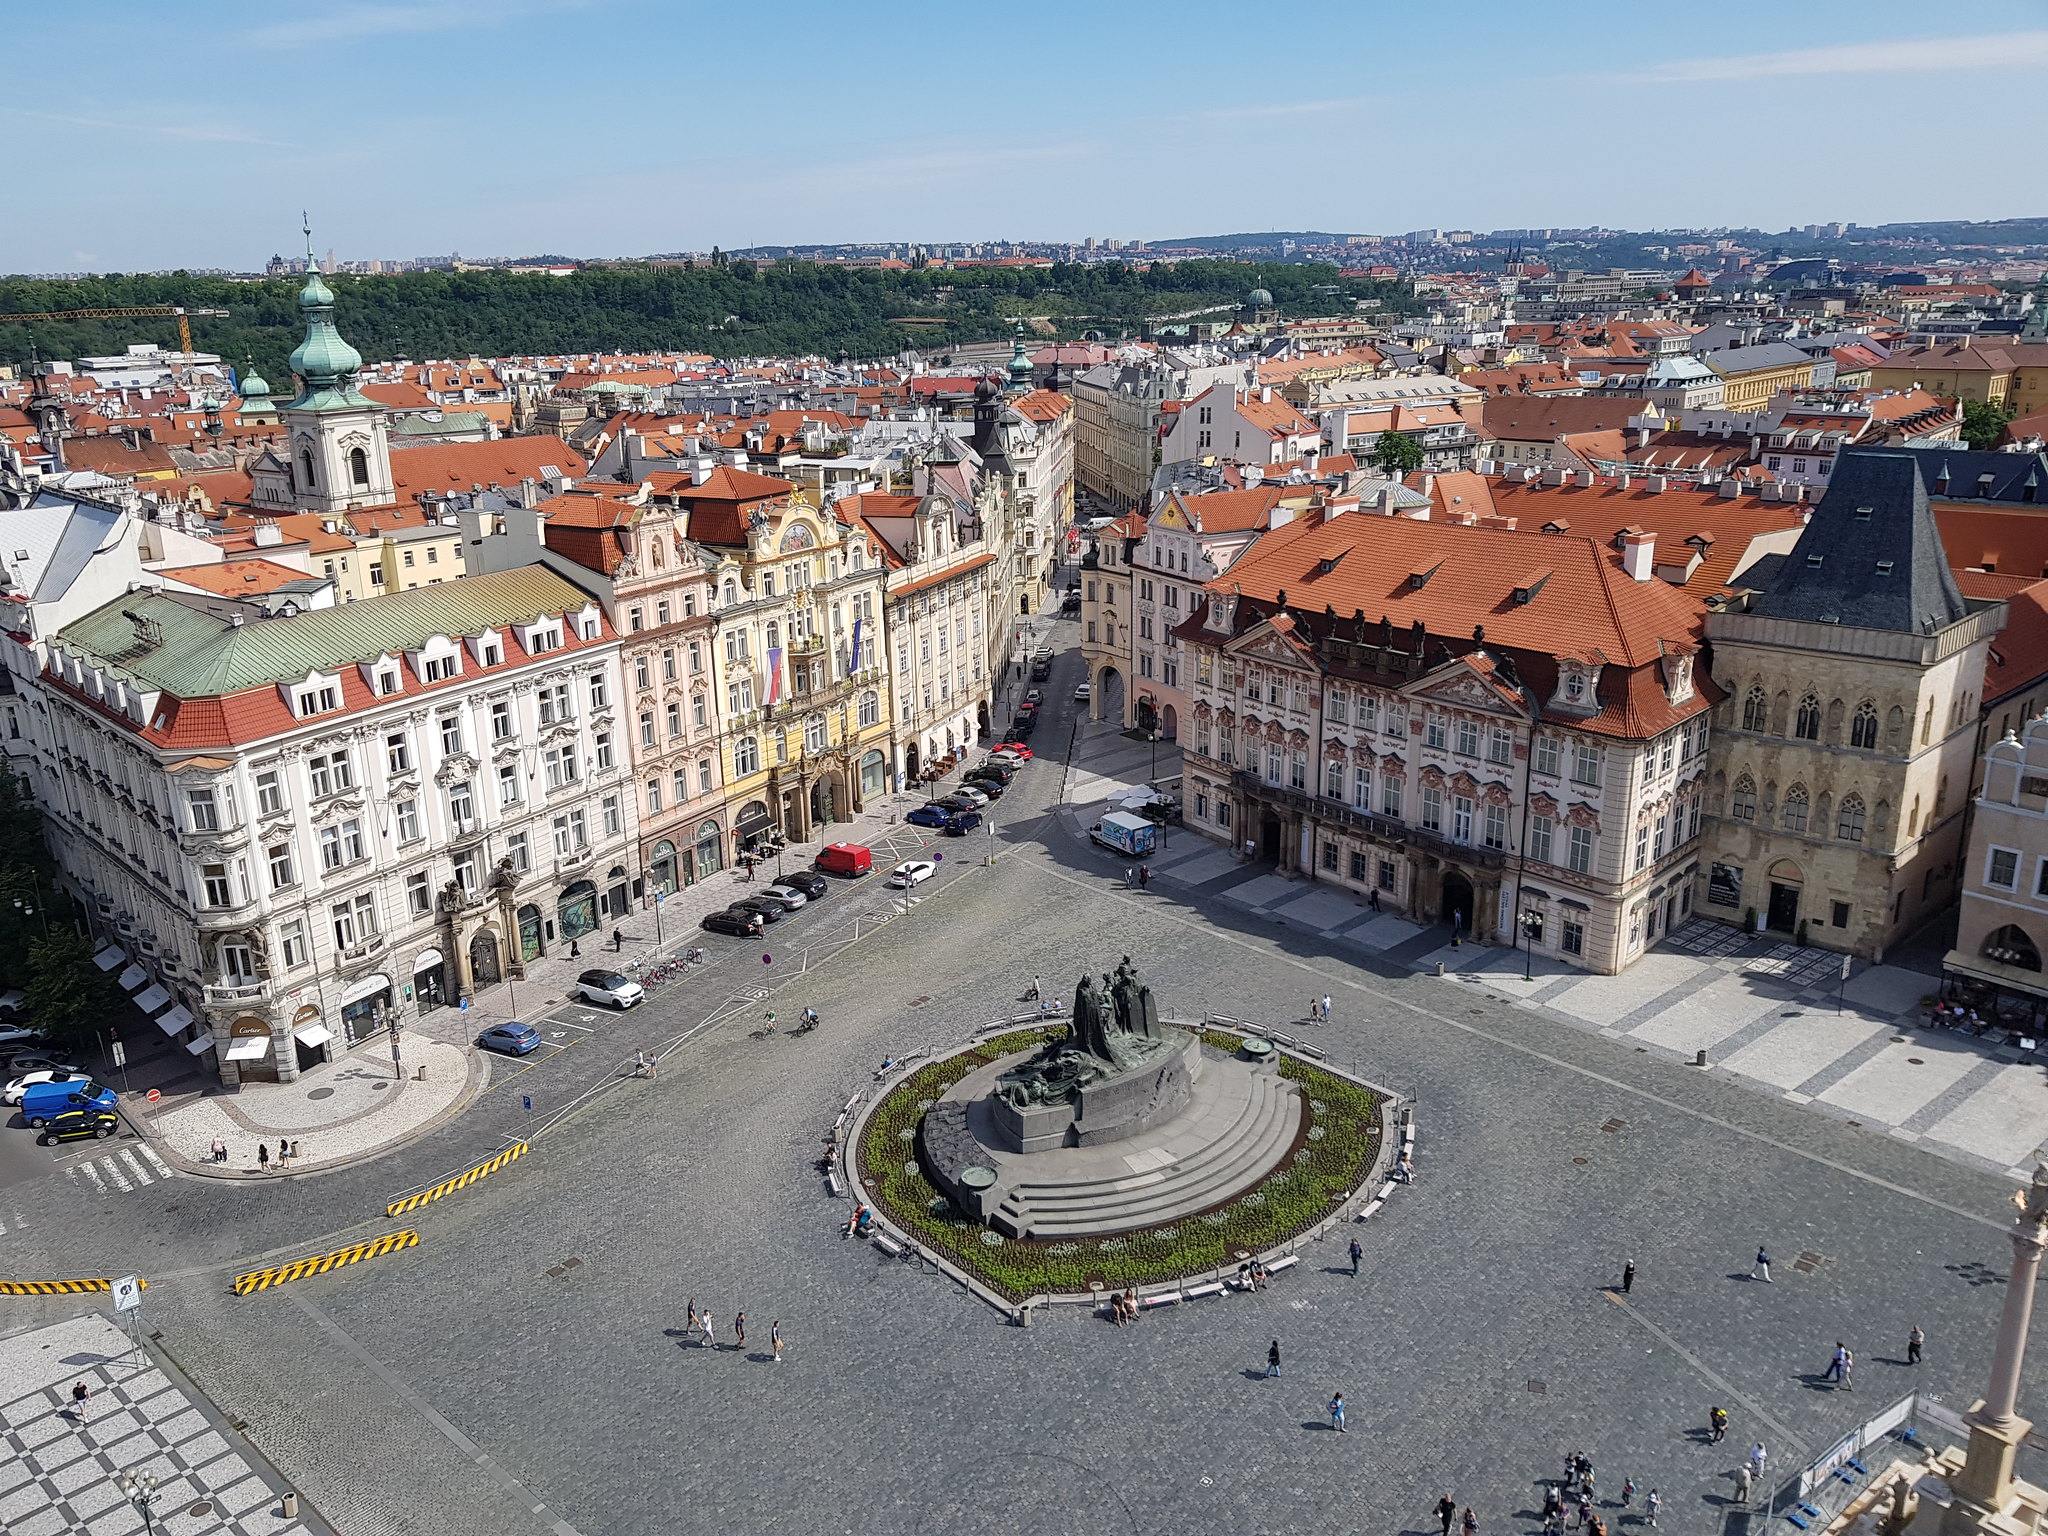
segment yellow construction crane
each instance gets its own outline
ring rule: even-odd
[[[59,312],[27,313],[0,313],[0,322],[28,323],[139,317],[176,317],[182,351],[188,354],[193,350],[189,316],[226,318],[230,312],[221,309],[193,308],[174,306],[140,306],[131,307],[90,308]]]

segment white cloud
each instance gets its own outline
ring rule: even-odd
[[[130,136],[167,138],[186,141],[257,145],[271,147],[291,147],[282,141],[258,137],[230,127],[204,123],[180,123],[140,117],[131,120],[49,112],[13,107],[0,107],[0,111],[13,116],[76,127],[106,130]]]
[[[1694,82],[1782,77],[1914,72],[1927,73],[2048,65],[2048,30],[1972,36],[1871,41],[1761,54],[1676,60],[1653,66],[1633,78],[1663,82]]]

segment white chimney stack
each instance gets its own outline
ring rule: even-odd
[[[1654,578],[1655,537],[1651,534],[1631,528],[1622,530],[1623,556],[1624,569],[1631,580],[1646,584]]]

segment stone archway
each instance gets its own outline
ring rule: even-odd
[[[1461,871],[1447,868],[1442,877],[1439,916],[1442,921],[1452,924],[1455,932],[1462,936],[1471,936],[1476,906],[1476,898],[1472,883]]]
[[[502,965],[500,947],[496,934],[488,928],[475,934],[470,942],[468,953],[473,988],[480,988],[496,984],[502,979]]]
[[[843,798],[840,792],[838,774],[828,773],[819,777],[812,785],[810,791],[810,819],[813,827],[819,827],[843,819]]]
[[[1117,668],[1105,665],[1100,671],[1093,692],[1094,718],[1109,720],[1121,725],[1124,718],[1124,680]]]
[[[1177,741],[1178,723],[1177,709],[1173,704],[1168,704],[1163,707],[1160,718],[1160,725],[1163,740]]]

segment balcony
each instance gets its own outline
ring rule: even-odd
[[[1294,808],[1323,822],[1394,844],[1481,869],[1503,869],[1507,861],[1506,850],[1459,842],[1429,830],[1374,813],[1354,809],[1337,800],[1314,796],[1303,790],[1269,784],[1252,771],[1236,770],[1232,775],[1233,786],[1243,794]]]
[[[344,948],[341,953],[342,961],[349,962],[366,959],[382,951],[386,946],[386,939],[381,934],[369,936],[355,945]]]
[[[207,984],[202,988],[206,1004],[246,1004],[263,1002],[268,999],[271,990],[269,981],[255,978],[233,978],[218,984]]]
[[[567,874],[585,869],[593,862],[594,850],[587,846],[565,854],[559,855],[554,863],[557,874]]]

